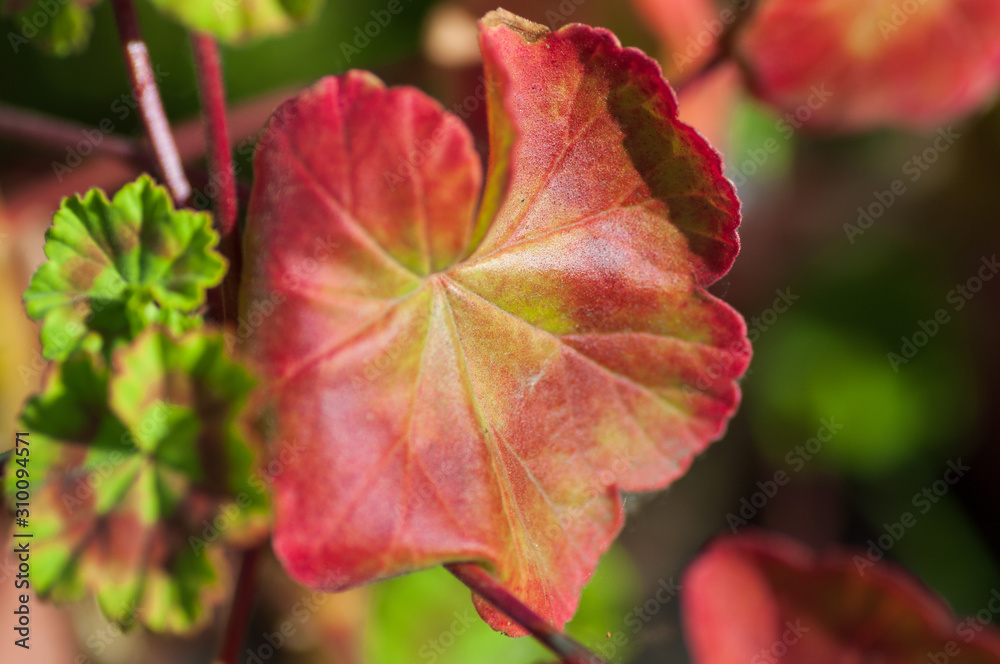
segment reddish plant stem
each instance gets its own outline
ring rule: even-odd
[[[0,103],[0,138],[43,146],[62,152],[86,139],[94,154],[102,154],[121,159],[138,169],[148,169],[157,167],[145,142],[114,134],[105,134],[97,144],[87,138],[82,132],[94,128],[37,112]],[[187,169],[191,183],[199,189],[207,189],[212,181],[208,172],[196,165]],[[246,184],[236,181],[234,185],[238,203],[246,203],[249,199],[250,189]],[[190,146],[186,148],[188,161],[202,151],[198,146]],[[181,132],[187,131],[182,125]]]
[[[256,584],[256,574],[257,566],[262,550],[262,546],[247,550],[244,554],[224,635],[224,640],[215,664],[235,664],[239,662],[240,652],[245,642],[248,624],[252,613]]]
[[[236,231],[238,210],[235,176],[226,110],[225,90],[218,44],[212,36],[201,33],[192,33],[192,43],[206,132],[209,158],[209,175],[208,188],[216,193],[212,196],[216,225],[221,237],[220,250],[229,262],[229,268],[222,286],[209,293],[210,310],[214,310],[222,323],[236,319],[239,278],[241,267],[239,239]]]
[[[221,235],[225,237],[234,231],[237,217],[237,201],[226,107],[225,92],[218,46],[213,36],[201,33],[192,33],[192,41],[203,113],[205,121],[209,159],[210,177],[215,180],[217,193],[213,198],[217,226]]]
[[[696,71],[673,86],[675,91],[678,96],[686,89],[704,78],[728,61],[736,61],[734,55],[736,38],[743,27],[756,10],[757,0],[749,0],[739,12],[733,22],[727,25],[717,39],[715,54]]]
[[[215,224],[220,236],[220,249],[229,261],[229,267],[222,285],[209,293],[209,311],[222,322],[235,319],[240,261],[237,227],[238,206],[234,167],[228,125],[224,83],[218,46],[214,38],[209,35],[195,32],[191,38],[205,127],[209,169],[206,190],[215,192],[212,196]],[[236,586],[219,660],[219,664],[237,664],[239,659],[252,609],[257,563],[262,549],[256,548],[245,552]]]
[[[456,563],[445,566],[451,573],[473,591],[530,633],[543,645],[560,657],[565,664],[607,664],[604,660],[571,638],[555,628],[517,598],[478,565],[473,563]]]
[[[130,83],[137,101],[142,121],[156,160],[166,185],[177,204],[185,204],[191,193],[191,188],[183,169],[178,151],[163,107],[147,47],[142,39],[137,18],[132,0],[111,0]]]
[[[691,86],[702,80],[719,67],[730,59],[730,54],[724,50],[719,50],[700,68],[692,74],[673,86],[675,93],[679,96]]]
[[[0,103],[0,135],[12,140],[47,146],[60,152],[89,139],[82,132],[93,128],[84,125],[56,118],[33,111],[26,110]],[[148,161],[148,156],[141,147],[131,140],[120,136],[108,134],[103,136],[101,141],[92,147],[96,151],[133,161]]]
[[[208,171],[204,168],[196,166],[191,166],[186,169],[194,191],[206,191],[214,181]],[[246,206],[249,202],[251,187],[247,183],[236,180],[235,187],[238,205]],[[234,233],[234,237],[239,237]]]

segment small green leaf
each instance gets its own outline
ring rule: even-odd
[[[42,392],[27,403],[21,419],[30,436],[28,462],[23,473],[7,473],[5,490],[12,506],[27,479],[30,506],[24,531],[32,533],[32,585],[38,593],[56,600],[74,600],[87,591],[94,593],[105,616],[127,626],[139,622],[156,631],[183,632],[210,618],[211,607],[223,598],[229,575],[222,545],[252,546],[268,531],[268,500],[257,449],[247,431],[241,411],[254,384],[246,369],[226,357],[221,333],[191,332],[176,340],[159,328],[151,328],[113,354],[110,365],[91,353],[78,353],[52,368]]]
[[[323,0],[200,0],[150,0],[152,4],[173,17],[190,29],[208,32],[227,42],[239,42],[254,38],[283,33],[315,17],[322,5]]]
[[[48,359],[62,360],[81,347],[93,351],[103,350],[108,357],[118,342],[130,340],[151,323],[161,323],[177,335],[200,324],[201,318],[194,313],[205,301],[205,291],[221,282],[226,270],[226,260],[213,249],[219,242],[208,214],[175,209],[166,190],[145,176],[123,187],[110,202],[99,188],[64,200],[46,236],[45,253],[49,260],[38,269],[24,297],[28,315],[42,322],[43,355]]]
[[[58,56],[66,56],[83,51],[88,46],[93,26],[93,18],[89,8],[96,0],[29,0],[25,2],[10,0],[3,4],[3,14],[14,13],[15,29],[8,34],[8,40],[15,53],[19,52],[21,46],[31,42],[43,50]]]
[[[237,43],[268,36],[282,34],[308,22],[317,16],[323,4],[323,0],[150,0],[150,3],[191,30],[207,32],[228,43]],[[32,43],[44,50],[58,56],[65,56],[85,50],[89,43],[94,23],[91,8],[100,0],[0,0],[0,14],[14,14],[18,29],[8,33],[8,40],[16,53],[25,45]]]

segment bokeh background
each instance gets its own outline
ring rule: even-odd
[[[917,521],[886,551],[963,615],[981,610],[1000,581],[1000,450],[995,415],[1000,394],[1000,278],[969,283],[1000,251],[1000,109],[994,105],[939,130],[952,137],[944,150],[934,147],[938,132],[881,131],[834,137],[786,131],[772,112],[745,95],[724,90],[682,100],[682,110],[717,143],[743,202],[742,251],[732,271],[712,289],[746,315],[756,355],[743,384],[744,404],[725,435],[697,460],[688,474],[661,494],[627,497],[629,517],[619,543],[604,559],[569,629],[578,639],[613,662],[688,662],[676,593],[685,566],[714,535],[756,526],[787,533],[815,547],[834,545],[866,548],[909,510]],[[496,635],[476,618],[465,587],[438,569],[335,596],[315,595],[289,582],[273,560],[266,563],[249,638],[250,662],[311,663],[503,663],[552,661],[535,642]],[[390,84],[416,85],[450,108],[472,94],[480,80],[474,19],[496,6],[492,2],[403,0],[404,11],[359,49],[356,32],[386,0],[328,0],[317,23],[289,35],[223,51],[240,176],[249,182],[252,139],[278,102],[316,79],[354,67],[373,70]],[[52,162],[66,162],[73,143],[60,150],[0,138],[0,428],[11,440],[21,402],[37,386],[43,371],[35,325],[24,316],[19,296],[42,257],[42,236],[61,197],[96,185],[114,190],[136,174],[126,163],[92,153],[60,179]],[[0,101],[94,126],[110,118],[116,134],[139,136],[137,114],[120,101],[129,91],[108,2],[96,6],[94,35],[87,51],[63,59],[0,44]],[[34,663],[210,662],[220,624],[186,640],[120,632],[104,623],[91,602],[35,614],[32,651],[26,654],[2,639],[0,661]],[[182,29],[142,3],[141,18],[169,116],[176,122],[182,151],[196,167],[203,143],[197,121],[198,98],[188,41]],[[554,27],[573,20],[611,28],[624,43],[670,60],[656,33],[629,3],[616,0],[514,0],[503,7]],[[0,615],[10,615],[13,569],[9,558],[0,565]],[[958,482],[934,493],[951,462],[969,467]],[[477,105],[469,121],[484,152],[485,109]],[[902,356],[905,339],[924,342],[906,362],[891,361],[890,352]],[[925,333],[941,308],[949,320]],[[769,484],[781,470],[791,479],[780,487]],[[0,34],[18,30],[15,21],[3,19]],[[898,179],[906,191],[887,196]],[[914,501],[927,488],[932,498]]]

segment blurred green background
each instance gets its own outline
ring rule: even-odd
[[[756,356],[743,383],[744,404],[723,438],[702,455],[687,475],[659,495],[628,497],[629,519],[619,545],[605,558],[569,631],[613,662],[686,662],[676,598],[654,599],[663,584],[679,580],[685,565],[714,534],[754,525],[786,532],[817,547],[834,543],[864,548],[909,510],[918,521],[886,554],[906,566],[961,613],[976,613],[1000,583],[1000,497],[998,432],[992,417],[1000,395],[1000,279],[989,280],[970,299],[955,294],[1000,247],[1000,109],[987,109],[953,125],[960,138],[914,183],[902,170],[909,159],[931,145],[935,135],[882,131],[850,137],[782,136],[770,111],[744,97],[728,125],[730,139],[720,147],[744,203],[741,254],[731,272],[712,289],[747,316]],[[403,0],[404,11],[348,61],[343,47],[385,0],[328,1],[318,21],[289,35],[223,50],[228,92],[235,107],[275,91],[287,91],[352,67],[372,69],[390,83],[417,85],[450,107],[474,89],[479,66],[466,57],[470,19],[495,6],[488,3]],[[468,590],[438,569],[333,599],[267,662],[494,663],[548,661],[545,652],[532,641],[506,639],[472,619]],[[32,330],[18,308],[17,296],[40,257],[41,236],[55,203],[51,162],[65,159],[65,152],[0,139],[0,198],[8,207],[0,234],[4,281],[0,313],[11,324],[0,331],[0,416],[8,428],[37,371]],[[120,118],[114,102],[129,93],[108,2],[96,6],[92,43],[80,54],[58,59],[29,48],[0,47],[0,101],[91,125],[111,117],[119,134],[138,136],[134,112]],[[124,662],[141,652],[144,662],[210,662],[214,633],[183,641],[134,634],[96,641],[102,625],[88,604],[45,616],[82,662]],[[182,29],[142,2],[141,19],[153,59],[165,74],[161,82],[166,110],[177,123],[194,118],[199,105],[188,41]],[[626,2],[587,0],[567,18],[612,28],[624,43],[660,54],[660,47]],[[304,594],[273,570],[261,595],[248,647],[256,652]],[[914,499],[959,459],[971,470],[933,503]],[[859,208],[868,209],[900,177],[908,190],[859,234]],[[559,0],[505,3],[510,10],[544,23],[565,9]],[[778,469],[793,479],[751,514],[739,510]],[[949,317],[907,362],[893,361],[941,308]],[[456,35],[457,45],[443,55],[433,42],[444,26]],[[770,138],[780,147],[764,164],[746,166]],[[260,127],[273,104],[243,113],[249,127]],[[826,441],[809,442],[831,422],[838,425]],[[0,21],[3,35],[19,28],[10,18]],[[482,140],[482,115],[469,122]],[[256,130],[232,137],[237,145]]]

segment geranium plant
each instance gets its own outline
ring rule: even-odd
[[[148,144],[124,150],[151,171],[109,195],[95,187],[64,200],[45,237],[45,259],[24,294],[25,311],[39,323],[42,355],[52,364],[20,415],[28,435],[5,462],[5,494],[17,537],[32,537],[32,591],[58,602],[93,594],[107,619],[160,632],[189,633],[232,605],[218,661],[239,662],[259,554],[269,545],[291,579],[320,592],[335,592],[442,565],[468,587],[481,620],[509,637],[532,635],[567,663],[603,661],[563,632],[599,562],[624,525],[623,494],[664,490],[723,432],[738,406],[751,351],[745,320],[708,288],[729,272],[739,252],[740,204],[718,150],[679,114],[678,96],[732,58],[743,72],[730,81],[792,116],[821,83],[833,91],[800,125],[852,131],[889,123],[926,127],[977,108],[998,87],[1000,12],[992,3],[942,0],[918,16],[899,18],[890,3],[746,2],[729,7],[650,0],[640,3],[676,56],[660,63],[603,29],[574,22],[554,30],[499,8],[478,20],[488,145],[480,154],[469,126],[424,92],[355,69],[321,79],[280,104],[257,135],[248,197],[238,196],[217,40],[239,43],[293,28],[318,13],[319,2],[151,2],[190,30],[208,141],[212,212],[193,210],[191,181],[167,118],[132,0],[109,0]],[[914,661],[924,647],[945,649],[952,619],[894,569],[862,579],[843,558],[815,558],[794,544],[760,535],[719,543],[690,568],[684,607],[694,655],[699,662],[725,664],[770,651],[785,622],[804,614],[814,638],[775,661]],[[60,54],[86,47],[94,2],[71,0],[56,5],[39,43]],[[956,661],[998,661],[998,639],[989,631]],[[52,3],[10,1],[5,6],[30,23]],[[940,43],[952,60],[921,53],[926,42]],[[40,120],[23,131],[42,136],[54,126]],[[944,34],[944,24],[966,26],[964,39]],[[944,75],[945,62],[959,61],[960,76]]]

